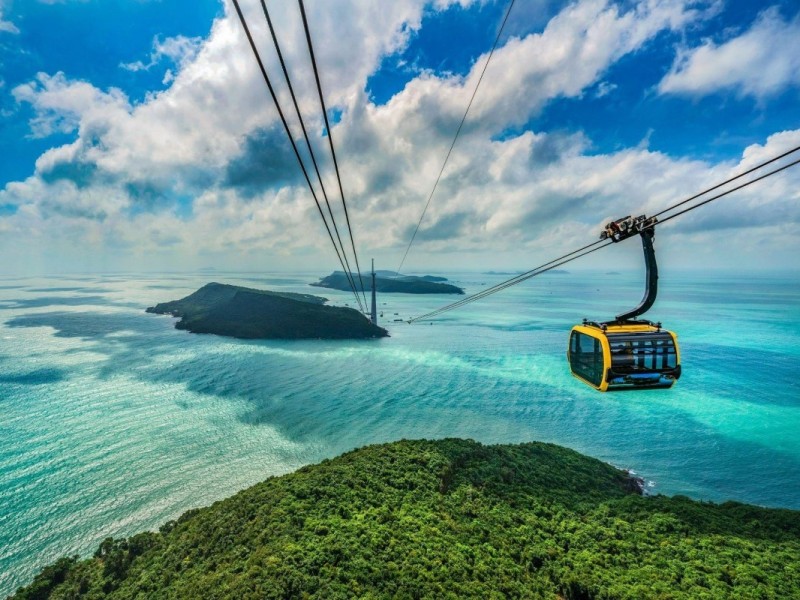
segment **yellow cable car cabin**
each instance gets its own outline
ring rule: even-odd
[[[593,323],[587,322],[572,329],[568,349],[568,360],[573,376],[600,391],[632,389],[670,388],[681,375],[679,348],[675,334],[649,322],[629,321],[621,323]]]
[[[655,302],[657,291],[658,271],[653,241],[656,218],[626,217],[608,224],[600,238],[618,242],[637,234],[641,237],[646,262],[646,287],[643,299],[636,308],[618,315],[614,321],[599,323],[583,320],[583,324],[573,327],[570,335],[567,356],[571,371],[575,377],[602,392],[615,390],[665,388],[670,388],[681,375],[680,356],[677,337],[673,332],[662,329],[660,323],[634,319],[648,310]]]

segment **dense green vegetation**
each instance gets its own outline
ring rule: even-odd
[[[45,569],[31,585],[16,592],[19,600],[54,598],[495,598],[630,599],[799,598],[800,590],[800,515],[795,511],[767,509],[734,503],[718,505],[696,502],[683,497],[641,497],[635,481],[609,465],[558,446],[536,443],[513,446],[484,446],[471,441],[451,439],[439,441],[405,441],[364,448],[278,478],[273,478],[207,508],[190,511],[155,533],[143,533],[126,540],[107,539],[89,560],[66,558]]]
[[[389,334],[385,329],[375,326],[362,313],[350,308],[325,306],[327,299],[312,295],[265,291],[216,283],[209,283],[194,293],[180,300],[164,303],[148,308],[147,312],[181,317],[175,327],[197,333],[209,333],[247,339],[350,339],[384,337]]]
[[[441,283],[447,279],[433,276],[381,276],[379,273],[376,277],[376,290],[380,293],[440,294],[464,294],[463,289],[451,284]],[[310,285],[314,286],[346,291],[351,289],[345,273],[340,271],[336,271],[317,282]],[[365,288],[370,293],[372,289],[371,275],[362,275]]]

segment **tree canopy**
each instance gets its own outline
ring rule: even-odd
[[[694,501],[684,497],[642,496],[633,478],[609,465],[564,448],[544,443],[486,446],[469,440],[448,439],[437,441],[404,441],[362,448],[278,478],[272,478],[206,508],[192,510],[154,532],[141,533],[128,539],[106,539],[91,559],[64,558],[44,570],[13,597],[19,600],[53,598],[498,598],[599,599],[800,598],[800,514],[794,511],[762,508],[736,503],[715,504]]]

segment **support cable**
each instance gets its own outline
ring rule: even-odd
[[[421,320],[426,320],[448,311],[452,310],[481,299],[515,285],[586,255],[590,254],[614,242],[599,240],[528,271],[527,271],[487,289],[418,317],[414,317],[406,322],[411,323]]]
[[[675,218],[702,206],[748,186],[752,184],[767,178],[785,170],[793,166],[800,164],[800,158],[792,162],[771,171],[765,174],[748,181],[728,190],[682,210],[659,221],[657,225],[665,223]],[[662,212],[672,210],[680,204],[678,204]]]
[[[468,297],[407,321],[409,323],[429,319],[443,313],[460,307],[498,292],[594,252],[614,243],[610,240],[600,240],[563,256]],[[686,208],[659,221],[654,221],[648,228],[654,228],[671,220],[691,211],[781,172],[799,164],[800,158],[757,177],[747,181]],[[791,154],[800,150],[799,146],[778,156],[768,160],[750,169],[687,199],[680,201],[656,214],[661,215],[704,195]]]
[[[355,245],[353,233],[348,212],[333,141],[332,136],[332,131],[327,114],[327,111],[322,90],[309,27],[305,10],[303,0],[298,0],[305,32],[310,57],[312,64],[322,111],[331,153],[333,160],[337,180],[340,192],[353,252],[365,305],[367,304],[364,285]]]
[[[265,0],[260,0],[263,11],[282,70],[284,78],[290,93],[296,115],[299,121],[306,144],[328,212],[346,267],[345,274],[349,281],[351,286],[355,288],[355,281],[352,277],[352,271],[350,267],[345,247],[342,241],[321,175],[305,124],[299,106],[275,31]]]
[[[345,264],[339,252],[321,206],[297,147],[271,82],[265,68],[241,9],[238,0],[232,0],[235,8],[259,67],[267,86],[295,155],[299,163],[308,186],[311,192],[330,239],[333,245],[340,263],[346,274]],[[353,282],[348,279],[359,306],[360,306],[363,313],[364,310]]]
[[[414,242],[422,222],[437,188],[466,119],[475,98],[488,66],[491,60],[514,4],[516,0],[510,0],[507,10],[490,52],[484,65],[479,78],[454,137],[432,189],[401,261],[396,272],[400,273],[405,261]]]

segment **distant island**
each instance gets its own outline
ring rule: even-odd
[[[120,599],[151,598],[560,598],[566,600],[732,598],[800,598],[800,513],[729,502],[720,505],[681,497],[641,496],[641,481],[607,464],[562,447],[543,443],[485,446],[470,440],[447,439],[436,441],[405,441],[366,447],[280,477],[271,478],[209,507],[191,510],[153,532],[144,532],[127,539],[106,538],[91,558],[65,557],[45,568],[12,598],[19,600],[78,597]]]
[[[360,339],[386,337],[389,333],[384,329],[374,325],[358,311],[350,308],[325,306],[328,299],[312,295],[265,291],[218,283],[209,283],[190,295],[180,300],[162,303],[146,309],[147,313],[166,314],[181,318],[174,327],[196,333],[207,333],[245,339]]]
[[[454,285],[445,283],[446,278],[427,275],[423,276],[415,276],[401,275],[391,271],[376,271],[376,291],[380,293],[438,294],[464,294],[464,290]],[[347,291],[351,290],[346,274],[341,271],[336,271],[317,282],[309,284],[312,286]],[[362,274],[362,278],[366,292],[372,292],[372,279],[370,274]],[[356,283],[360,288],[360,281],[355,273]]]

